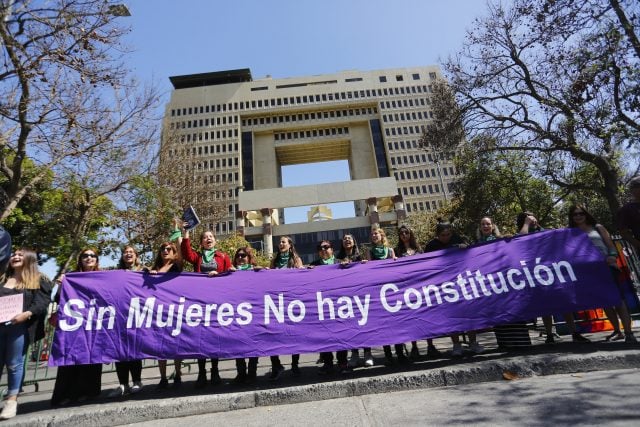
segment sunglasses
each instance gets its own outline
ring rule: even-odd
[[[332,248],[332,247],[327,245],[323,245],[318,248],[321,250],[327,250]]]
[[[405,230],[403,230],[399,232],[401,233],[399,234],[406,235],[410,235],[410,232]]]
[[[235,255],[237,256],[235,257],[242,258],[246,258],[248,255],[245,253],[239,253]]]
[[[173,252],[173,248],[169,247],[163,247],[162,249],[161,247],[161,252]]]
[[[95,258],[97,259],[98,258],[96,254],[95,254],[83,253],[80,258],[82,259]]]
[[[575,212],[571,214],[573,215],[571,216],[586,216],[585,212]]]

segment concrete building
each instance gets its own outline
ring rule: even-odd
[[[302,227],[315,233],[309,240],[319,241],[322,231],[369,228],[371,222],[388,221],[392,223],[415,211],[435,211],[447,198],[456,173],[450,157],[418,148],[424,125],[431,119],[430,85],[441,75],[438,67],[417,67],[362,72],[348,71],[332,74],[277,79],[267,78],[253,79],[249,69],[234,70],[170,77],[174,90],[166,110],[163,128],[163,150],[188,152],[191,156],[186,168],[191,178],[203,184],[203,197],[217,198],[228,206],[226,218],[210,218],[207,212],[199,212],[204,225],[223,235],[236,231],[244,233],[248,240],[262,239],[268,252],[273,248],[272,237],[304,233]],[[281,189],[281,166],[347,159],[352,182],[318,186],[307,186],[297,191]],[[353,201],[356,217],[352,225],[337,220],[287,225],[282,207],[317,205],[346,200]],[[164,156],[162,161],[175,161],[176,156]],[[306,193],[317,194],[316,198],[302,197]],[[207,186],[217,189],[207,193]]]

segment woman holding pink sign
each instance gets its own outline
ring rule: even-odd
[[[17,399],[24,373],[24,360],[29,342],[29,333],[34,334],[34,342],[44,337],[44,321],[50,300],[51,288],[49,280],[39,272],[36,253],[30,250],[20,248],[11,255],[6,273],[0,281],[0,297],[14,298],[19,295],[20,302],[16,314],[12,315],[9,319],[3,318],[0,324],[0,375],[6,364],[8,373],[8,393],[0,416],[3,420],[15,417],[17,412]],[[12,311],[10,302],[7,307],[3,302],[2,307],[3,314]]]

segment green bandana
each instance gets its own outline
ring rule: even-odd
[[[180,229],[174,229],[171,234],[169,238],[169,241],[172,242],[178,239],[182,234]]]
[[[205,249],[204,251],[203,249],[202,256],[203,260],[206,264],[210,263],[213,258],[215,253],[215,249]]]
[[[385,246],[374,246],[371,250],[371,254],[373,259],[378,260],[386,259],[388,256],[388,248]]]
[[[322,263],[325,265],[331,265],[335,264],[335,260],[334,256],[332,256],[328,259],[322,259]]]
[[[276,260],[275,267],[279,269],[288,267],[289,257],[290,259],[290,254],[291,253],[288,252],[284,253],[279,253],[279,254]]]
[[[254,267],[250,264],[244,264],[242,265],[238,266],[235,268],[241,271],[244,270],[249,270],[253,268]]]

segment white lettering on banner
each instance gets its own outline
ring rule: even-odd
[[[536,286],[534,280],[539,284],[545,286],[567,282],[567,275],[571,282],[576,282],[577,278],[571,264],[565,260],[551,263],[552,268],[540,263],[541,259],[536,257],[534,267],[531,272],[527,267],[525,261],[519,261],[523,269],[512,268],[508,269],[506,275],[502,272],[495,273],[499,280],[499,284],[497,284],[492,273],[483,275],[479,269],[474,272],[466,271],[467,279],[459,273],[455,281],[444,282],[440,286],[431,284],[420,286],[421,293],[417,288],[409,287],[403,290],[402,298],[396,295],[402,291],[395,283],[386,283],[380,287],[380,302],[384,309],[391,313],[398,313],[404,306],[414,311],[424,306],[429,307],[434,305],[433,296],[436,305],[442,304],[443,300],[450,303],[454,303],[460,301],[460,295],[467,301],[509,292],[509,286],[516,291],[524,290],[528,284],[532,289]],[[485,286],[485,281],[489,283],[489,287]],[[479,286],[481,292],[477,291]],[[523,275],[526,280],[522,279]]]
[[[530,288],[576,282],[577,278],[571,264],[563,259],[543,264],[539,257],[533,262],[519,261],[518,268],[484,274],[479,269],[450,276],[452,280],[439,284],[423,283],[402,288],[402,283],[384,283],[379,288],[380,305],[389,313],[397,313],[404,309],[419,310],[447,303],[451,304],[520,291]],[[134,297],[129,302],[126,329],[153,328],[168,328],[172,336],[179,336],[183,328],[208,327],[228,327],[234,324],[244,326],[253,323],[252,304],[246,301],[236,304],[228,303],[187,304],[185,296],[180,296],[178,302],[158,301],[156,296],[146,298]],[[88,331],[115,328],[116,310],[112,305],[99,306],[95,299],[85,300],[73,298],[64,303],[59,326],[62,331],[72,332],[82,328]],[[327,296],[318,290],[315,294],[319,321],[330,321],[355,319],[360,326],[367,325],[371,301],[371,294]],[[289,322],[299,323],[304,320],[307,312],[305,302],[299,299],[287,300],[285,293],[278,293],[277,296],[264,295],[264,325]]]

